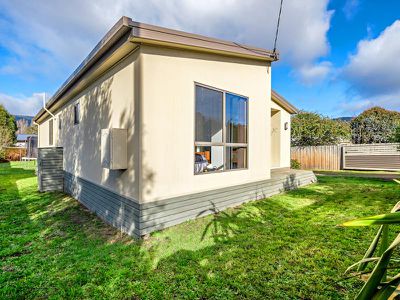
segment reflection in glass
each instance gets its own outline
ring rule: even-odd
[[[196,86],[196,122],[195,129],[196,139],[195,137],[196,142],[222,142],[223,114],[223,93],[219,91],[212,90],[201,86]]]
[[[226,169],[240,169],[247,168],[247,148],[245,147],[226,147]]]
[[[226,94],[226,143],[247,143],[247,99],[243,97],[227,93]]]
[[[207,172],[219,171],[224,169],[223,146],[195,146],[195,166],[194,170],[195,174]]]

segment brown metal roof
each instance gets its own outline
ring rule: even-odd
[[[121,39],[129,35],[128,40],[136,44],[149,44],[180,48],[197,51],[216,53],[221,55],[245,58],[262,61],[270,62],[278,60],[278,54],[268,50],[240,44],[233,42],[203,36],[137,22],[128,17],[124,16],[109,30],[102,40],[101,40],[72,74],[56,92],[46,105],[46,109],[51,109],[57,101],[63,97],[70,89],[74,87],[79,80],[88,73],[95,64],[100,61],[107,51],[116,45],[119,47],[123,43],[117,44]],[[34,118],[34,122],[47,113],[42,108]]]
[[[207,49],[227,54],[231,53],[236,56],[241,56],[255,59],[259,59],[269,61],[274,61],[278,59],[278,56],[271,51],[264,49],[219,39],[212,38],[204,36],[161,27],[137,22],[130,20],[129,23],[132,28],[133,41],[136,41],[146,43],[154,43],[169,44],[172,46],[197,49]]]
[[[296,114],[300,111],[282,96],[276,92],[277,91],[272,90],[271,95],[272,101],[273,101],[283,108],[288,112],[291,114]]]

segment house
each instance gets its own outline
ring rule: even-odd
[[[37,135],[31,134],[17,134],[17,141],[15,145],[16,147],[27,148],[28,144],[31,139],[37,139]]]
[[[315,181],[313,172],[290,170],[290,114],[297,112],[294,107],[271,89],[271,65],[278,57],[270,51],[207,37],[135,22],[124,16],[106,35],[33,120],[39,124],[39,187],[41,191],[64,190],[109,223],[132,235],[139,236],[224,208],[260,198]]]

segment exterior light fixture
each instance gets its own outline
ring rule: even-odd
[[[289,126],[289,124],[290,123],[286,122],[284,124],[284,130],[288,130]]]

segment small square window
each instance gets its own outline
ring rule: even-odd
[[[78,103],[77,102],[74,106],[74,124],[76,125],[80,123],[80,104]]]

